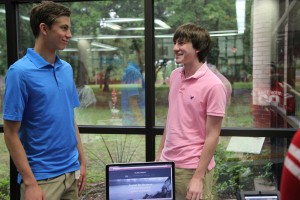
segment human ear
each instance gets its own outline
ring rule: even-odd
[[[45,35],[47,34],[47,25],[45,23],[41,23],[39,26],[40,30],[40,34],[41,33]]]

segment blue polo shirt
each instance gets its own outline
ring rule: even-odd
[[[19,132],[19,136],[25,150],[30,165],[36,179],[40,180],[55,177],[65,173],[74,171],[80,168],[78,156],[76,133],[74,125],[74,108],[80,105],[73,77],[73,72],[70,64],[62,60],[57,55],[54,66],[50,64],[32,49],[29,48],[26,55],[10,66],[5,79],[5,87],[3,117],[4,120],[17,121],[21,121],[21,127]],[[19,184],[21,180],[20,174],[18,180]]]

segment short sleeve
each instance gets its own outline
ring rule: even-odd
[[[4,104],[3,107],[3,119],[6,120],[17,121],[21,121],[27,100],[28,100],[28,95],[27,91],[26,84],[23,78],[22,71],[16,69],[12,67],[8,70],[8,71],[6,75],[5,82]]]
[[[227,100],[227,92],[225,86],[221,83],[222,84],[217,84],[212,87],[210,91],[208,96],[207,107],[207,114],[213,116],[219,116],[224,117],[225,113],[226,106]]]

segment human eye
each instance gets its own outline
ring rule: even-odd
[[[62,25],[61,28],[62,30],[67,31],[69,30],[69,26],[67,25]]]
[[[178,44],[176,45],[182,45],[186,43],[182,40],[177,40],[173,42],[174,45]]]

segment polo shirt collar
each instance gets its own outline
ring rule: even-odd
[[[203,76],[204,76],[208,69],[209,69],[206,63],[207,62],[203,63],[201,67],[195,72],[195,74],[187,78],[186,77],[186,81],[188,79],[198,79]],[[184,76],[184,67],[182,67],[181,72],[183,78]]]
[[[40,68],[40,69],[50,65],[51,66],[53,67],[53,66],[42,57],[36,52],[35,52],[33,48],[28,48],[27,51],[27,56],[34,65],[38,68]],[[62,63],[61,60],[57,54],[56,56],[54,67],[55,66],[55,67],[59,67]]]

